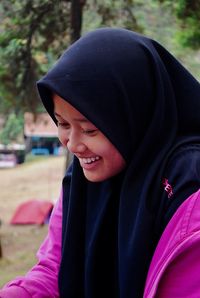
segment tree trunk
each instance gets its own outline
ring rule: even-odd
[[[76,40],[80,38],[81,35],[82,21],[83,7],[86,2],[86,0],[71,0],[71,43],[75,42]]]

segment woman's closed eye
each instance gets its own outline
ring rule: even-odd
[[[61,128],[69,129],[70,127],[69,123],[63,122],[57,122],[58,127],[63,127]]]
[[[95,135],[98,131],[98,129],[83,129],[82,132],[87,135]]]
[[[90,135],[92,136],[96,134],[98,130],[97,128],[93,128],[89,129],[80,128],[80,132],[86,135]],[[69,123],[67,122],[59,122],[57,123],[58,127],[65,129],[68,129],[68,131],[71,127]]]

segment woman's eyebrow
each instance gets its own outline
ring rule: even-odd
[[[73,118],[74,121],[83,123],[87,123],[90,121],[88,119],[84,117],[79,117],[81,118]],[[56,112],[54,114],[55,116],[64,120],[62,116]]]
[[[77,122],[86,123],[90,121],[85,118],[74,118],[73,120]]]

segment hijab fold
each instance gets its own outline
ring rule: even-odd
[[[72,166],[63,181],[63,233],[62,256],[59,279],[60,297],[85,297],[90,298],[107,297],[134,298],[141,297],[148,268],[154,250],[160,236],[166,224],[161,223],[166,211],[167,197],[162,188],[162,179],[165,174],[167,165],[173,154],[182,146],[191,142],[200,143],[200,119],[199,115],[200,107],[200,85],[188,71],[165,49],[155,41],[129,30],[104,28],[96,30],[85,35],[66,50],[56,64],[37,84],[40,96],[45,107],[52,118],[56,122],[53,110],[52,93],[56,93],[72,105],[98,128],[112,143],[126,160],[127,165],[125,171],[114,177],[98,183],[93,183],[86,180],[76,157],[74,157]],[[170,218],[185,198],[184,194],[178,202],[170,205]],[[195,188],[191,187],[189,191],[194,192]]]

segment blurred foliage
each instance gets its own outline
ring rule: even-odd
[[[17,117],[15,113],[10,113],[8,116],[7,121],[5,121],[5,125],[0,133],[0,143],[3,144],[7,145],[10,143],[14,142],[18,139],[19,135],[22,135],[23,131],[23,118],[18,115]]]
[[[35,111],[39,102],[35,87],[35,83],[39,76],[45,73],[55,60],[57,56],[68,43],[69,29],[68,21],[69,7],[69,2],[63,1],[56,1],[22,0],[18,1],[12,0],[6,1],[2,0],[0,6],[1,15],[0,18],[0,57],[1,61],[0,70],[0,97],[5,99],[10,103],[7,107],[19,108],[23,110],[27,110]]]
[[[135,12],[138,7],[141,7],[141,1],[137,0],[126,0],[122,1],[118,0],[88,0],[84,8],[83,28],[82,32],[87,31],[97,28],[102,27],[121,27],[139,32],[143,32],[143,27],[139,25],[135,16]]]
[[[35,87],[35,83],[51,66],[62,52],[70,43],[71,26],[74,21],[71,9],[79,1],[75,0],[62,0],[58,1],[54,0],[28,0],[2,0],[0,4],[0,57],[1,61],[0,70],[0,98],[6,98],[7,105],[1,104],[0,107],[2,112],[11,109],[20,109],[24,111],[28,110],[35,112],[41,107]],[[120,1],[108,0],[79,0],[82,6],[85,6],[84,13],[85,20],[89,14],[95,16],[92,20],[99,19],[99,23],[95,27],[103,25],[110,26],[114,25],[127,27],[127,28],[141,31],[134,16],[132,8],[135,1],[131,0]]]
[[[157,0],[161,3],[164,3],[167,9],[168,8],[170,7],[176,16],[179,21],[179,25],[180,29],[177,35],[177,38],[180,43],[184,46],[189,47],[193,47],[191,48],[196,49],[200,47],[200,0],[175,0],[177,1],[171,0]]]

